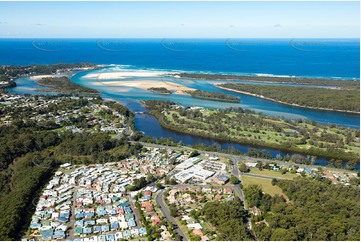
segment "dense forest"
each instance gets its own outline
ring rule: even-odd
[[[212,202],[206,203],[200,212],[201,215],[204,216],[206,222],[207,222],[214,226],[217,232],[217,240],[224,241],[238,241],[251,240],[252,237],[248,230],[246,226],[248,213],[240,204],[239,199],[235,199],[234,201]]]
[[[319,176],[315,178],[308,178],[300,177],[290,180],[276,181],[272,183],[280,187],[290,200],[290,202],[286,202],[284,198],[279,196],[272,197],[262,191],[260,186],[254,185],[248,187],[244,189],[247,202],[250,207],[255,206],[261,208],[262,214],[256,216],[252,215],[252,228],[257,240],[308,240],[327,241],[331,240],[338,241],[348,241],[352,240],[359,241],[360,237],[360,193],[359,186],[352,186],[334,185],[328,180]]]
[[[12,80],[11,79],[11,78],[6,75],[2,74],[0,74],[0,88],[2,89],[4,89],[8,87],[16,87],[16,82]],[[0,93],[7,93],[3,90],[2,90]]]
[[[156,101],[150,100],[144,102],[154,116],[156,116],[162,126],[178,132],[196,135],[203,137],[217,139],[222,141],[233,142],[259,147],[263,147],[277,149],[287,152],[291,152],[328,158],[348,162],[352,169],[359,160],[359,144],[360,130],[338,127],[331,125],[320,125],[313,121],[303,120],[289,120],[257,114],[249,110],[244,110],[240,108],[231,108],[223,110],[198,109],[194,110],[182,108],[174,102],[166,101]]]
[[[240,84],[226,83],[224,84],[218,84],[219,87],[247,93],[253,94],[291,105],[298,105],[304,107],[342,111],[360,112],[360,92],[359,88],[347,89],[339,89],[317,88],[304,87],[286,86],[279,86]]]
[[[63,73],[68,72],[72,69],[85,68],[93,68],[97,67],[93,64],[89,63],[78,63],[74,64],[59,63],[59,64],[46,65],[42,65],[20,66],[0,66],[0,75],[4,75],[11,78],[17,78],[22,76],[31,75],[37,75],[56,74],[59,69]]]
[[[265,82],[284,83],[289,83],[309,85],[329,86],[336,87],[350,87],[359,88],[360,84],[359,80],[341,80],[318,78],[312,78],[290,77],[268,76],[251,76],[228,74],[216,74],[184,73],[178,73],[173,75],[179,76],[183,78],[201,79],[210,80],[218,80],[253,81]]]
[[[167,88],[161,87],[151,87],[153,88],[148,88],[148,90],[149,90],[156,93],[161,94],[167,94],[167,95],[171,94],[171,90],[170,92]]]
[[[139,144],[130,145],[125,137],[121,139],[113,139],[109,134],[101,132],[90,133],[86,132],[80,133],[73,133],[69,131],[56,132],[60,125],[50,121],[36,122],[32,120],[22,121],[27,112],[25,109],[24,113],[20,113],[15,117],[11,125],[0,125],[0,240],[19,240],[22,232],[28,227],[30,219],[35,207],[34,199],[38,198],[42,188],[48,181],[59,165],[63,163],[70,162],[73,164],[83,164],[112,162],[121,160],[137,153],[141,150],[142,146]],[[50,105],[49,109],[60,112],[74,105],[87,105],[86,100],[78,99],[80,100],[70,100],[58,105]],[[112,102],[107,104],[123,114],[128,116],[131,122],[131,113],[123,105]],[[6,109],[1,111],[1,116],[12,110]],[[30,106],[28,112],[32,112]]]
[[[50,87],[51,91],[55,91],[68,94],[100,94],[97,90],[81,86],[70,81],[71,80],[67,77],[64,76],[60,77],[49,77],[43,78],[37,81],[38,84],[42,86]]]
[[[240,98],[235,96],[230,95],[221,93],[219,92],[210,92],[198,90],[194,90],[196,91],[186,91],[186,93],[188,93],[193,97],[197,98],[215,100],[219,101],[234,102],[240,102]]]

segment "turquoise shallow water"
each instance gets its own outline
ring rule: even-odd
[[[243,94],[222,90],[213,84],[221,81],[194,80],[175,78],[166,76],[156,77],[115,79],[111,80],[102,81],[103,84],[99,85],[100,82],[94,79],[84,78],[88,74],[114,72],[125,69],[121,66],[110,66],[99,70],[84,72],[79,73],[72,77],[72,81],[81,85],[97,89],[102,92],[105,97],[110,98],[117,98],[132,99],[136,102],[138,100],[149,100],[153,99],[164,100],[171,100],[180,103],[185,106],[190,106],[194,105],[209,108],[241,107],[247,109],[251,109],[257,112],[261,112],[268,115],[277,116],[282,116],[291,119],[311,119],[323,124],[332,123],[337,125],[355,128],[360,128],[359,115],[355,114],[327,111],[315,110],[290,106]],[[175,94],[169,95],[163,95],[154,93],[150,91],[132,87],[116,87],[107,85],[105,82],[122,81],[138,80],[160,80],[174,82],[189,87],[206,91],[216,91],[240,97],[241,103],[233,103],[214,101],[194,98],[188,95],[179,95]],[[137,105],[129,108],[134,112],[145,111],[142,106]],[[134,69],[129,69],[133,71]]]

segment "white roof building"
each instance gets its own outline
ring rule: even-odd
[[[201,159],[197,157],[193,157],[191,158],[190,158],[181,163],[174,167],[176,168],[174,169],[183,170],[187,169],[191,167]]]

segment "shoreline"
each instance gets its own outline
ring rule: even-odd
[[[329,81],[338,82],[336,81],[343,82],[343,81],[350,82],[360,82],[359,77],[324,77],[319,76],[315,77],[309,76],[282,75],[269,74],[251,73],[243,74],[245,73],[235,73],[213,72],[191,71],[177,71],[168,73],[175,78],[181,78],[198,79],[210,81],[219,80],[230,81],[239,80],[243,78],[254,78],[254,80],[243,80],[246,81],[254,81],[270,83],[296,83],[302,85],[309,85],[312,83],[290,82],[285,80],[289,79],[303,81],[307,80],[312,81]]]
[[[137,88],[155,93],[155,92],[148,90],[150,88],[163,87],[171,91],[173,91],[173,94],[185,94],[185,91],[191,91],[196,90],[183,85],[167,81],[163,81],[159,80],[160,81],[150,80],[138,80],[136,81],[110,81],[112,82],[107,81],[91,82],[92,85],[97,86],[119,87]]]
[[[228,88],[225,88],[218,85],[220,84],[215,83],[214,85],[219,88],[228,91],[230,91],[243,94],[260,98],[274,102],[278,103],[295,107],[311,109],[316,110],[328,111],[332,111],[344,113],[360,114],[360,112],[351,111],[347,110],[338,110],[327,108],[320,108],[304,106],[296,104],[292,104],[281,101],[276,100],[271,98],[265,97],[264,96],[252,93],[241,91]]]
[[[100,73],[89,73],[82,77],[83,78],[93,79],[98,80],[103,80],[122,79],[134,77],[157,77],[169,74],[168,72],[156,71],[137,70],[135,71],[119,71]]]
[[[180,130],[168,125],[167,124],[159,115],[151,110],[151,107],[147,106],[144,101],[140,102],[147,108],[150,110],[149,114],[155,117],[158,121],[161,126],[162,127],[166,129],[179,134],[188,135],[214,140],[225,143],[232,143],[251,147],[253,148],[268,149],[280,151],[285,153],[289,153],[298,154],[305,156],[309,155],[311,156],[315,156],[319,158],[323,158],[327,160],[329,163],[331,159],[335,159],[335,157],[327,155],[328,154],[321,155],[317,155],[313,153],[313,150],[295,149],[288,149],[281,146],[275,146],[267,143],[259,144],[255,144],[249,141],[229,140],[225,140],[216,136],[209,135],[205,134],[201,134],[199,133],[195,134],[191,132],[184,131],[180,131]],[[350,161],[342,160],[347,163]],[[359,154],[358,157],[360,156]]]
[[[55,74],[48,74],[46,75],[39,75],[29,76],[29,79],[36,81],[37,81],[43,78],[49,78],[54,77],[57,75]]]

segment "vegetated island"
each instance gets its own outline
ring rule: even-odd
[[[194,73],[174,73],[176,74],[169,74],[176,77],[185,78],[198,79],[211,80],[215,80],[244,81],[254,81],[261,82],[284,83],[289,83],[307,85],[313,85],[337,87],[360,88],[360,80],[341,80],[322,78],[313,78],[278,76],[262,76],[258,75],[250,76],[243,75],[225,74],[216,74]]]
[[[223,110],[199,109],[188,109],[181,106],[174,102],[168,101],[161,101],[149,100],[143,102],[149,109],[151,114],[155,116],[163,127],[174,131],[227,142],[233,142],[246,145],[276,149],[288,152],[293,152],[307,155],[323,157],[335,160],[338,165],[342,167],[342,161],[348,162],[349,166],[352,167],[359,162],[360,150],[360,131],[354,129],[338,127],[334,125],[324,125],[318,124],[314,121],[302,120],[287,120],[276,117],[265,116],[249,110],[244,110],[241,108],[231,108]],[[299,163],[305,162],[302,158]]]
[[[326,110],[343,112],[360,113],[360,91],[356,88],[329,89],[323,88],[300,87],[290,86],[269,86],[245,84],[226,83],[216,85],[220,88],[227,90],[255,96],[261,98],[284,104],[301,107],[308,108]]]
[[[191,95],[191,96],[196,98],[214,100],[218,101],[233,102],[240,102],[240,98],[235,96],[230,95],[221,93],[219,92],[210,92],[198,90],[194,90],[196,91],[187,91],[185,92]]]
[[[166,88],[162,87],[153,87],[146,89],[155,93],[167,95],[170,95],[171,93],[171,91]]]
[[[60,77],[48,77],[42,78],[36,82],[41,86],[50,87],[49,91],[54,91],[63,93],[68,94],[88,94],[97,95],[101,93],[97,91],[97,90],[81,86],[70,81],[71,80],[67,77],[64,76]]]

